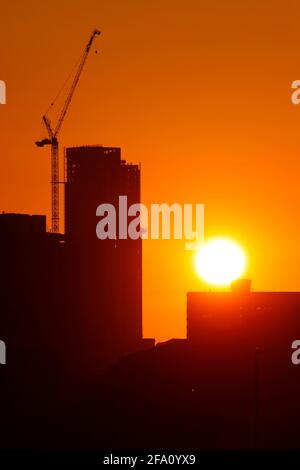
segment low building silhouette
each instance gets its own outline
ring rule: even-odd
[[[48,431],[42,423],[48,423],[50,417],[57,415],[67,402],[74,360],[74,345],[78,336],[71,316],[72,312],[69,307],[72,293],[66,279],[70,278],[71,273],[63,236],[46,232],[46,216],[15,214],[0,214],[0,338],[6,344],[6,365],[0,365],[1,398],[2,408],[1,447],[22,447],[35,440],[38,447],[40,437],[49,437]]]
[[[257,448],[284,449],[299,448],[300,424],[300,412],[299,394],[300,386],[300,367],[292,363],[292,342],[300,336],[300,292],[251,292],[249,282],[240,279],[229,292],[192,292],[187,294],[187,339],[174,340],[159,344],[150,350],[136,353],[122,359],[111,370],[107,381],[110,386],[109,395],[118,411],[117,417],[107,416],[107,428],[110,432],[110,442],[116,441],[115,426],[119,426],[119,446],[123,443],[126,447],[153,448],[198,449],[253,449]],[[132,424],[130,439],[121,441],[130,418]]]

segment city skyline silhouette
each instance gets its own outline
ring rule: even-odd
[[[300,72],[297,45],[300,39],[300,15],[281,2],[212,4],[190,0],[183,6],[179,0],[159,2],[128,0],[78,2],[70,8],[67,1],[40,4],[37,0],[4,5],[0,36],[1,84],[5,83],[5,103],[0,105],[0,389],[1,402],[0,455],[16,451],[76,454],[126,452],[139,456],[146,451],[218,453],[222,451],[300,450],[300,250],[298,129],[300,107],[292,94]],[[201,233],[205,242],[220,241],[208,262],[200,251],[186,249],[186,237],[124,237],[121,196],[129,207],[178,204],[178,208],[197,206],[205,218]],[[98,224],[105,204],[113,208],[116,235],[105,237]],[[223,252],[234,275],[221,279],[211,274]],[[126,211],[127,232],[135,219],[137,232],[143,224]],[[169,222],[177,227],[175,212]]]
[[[300,330],[300,292],[254,292],[250,280],[236,280],[229,292],[187,292],[187,337],[156,344],[143,334],[142,289],[142,239],[98,239],[95,232],[97,203],[101,200],[116,205],[120,194],[126,194],[130,204],[140,202],[140,168],[123,160],[119,148],[85,146],[66,149],[65,220],[66,234],[46,232],[46,216],[0,213],[1,261],[0,277],[1,293],[1,337],[7,348],[7,363],[1,366],[2,396],[8,400],[7,407],[2,416],[5,427],[1,436],[2,448],[70,449],[142,449],[163,447],[181,449],[292,449],[298,446],[298,391],[300,376],[291,359],[292,344]],[[15,419],[21,420],[16,433]]]
[[[298,78],[298,62],[299,18],[292,9],[273,1],[271,18],[269,5],[238,6],[233,1],[215,10],[213,6],[192,1],[190,7],[183,12],[181,3],[165,1],[162,6],[134,1],[127,4],[92,1],[89,10],[81,0],[71,9],[56,3],[58,14],[46,3],[42,6],[31,0],[25,7],[20,2],[4,7],[0,41],[1,75],[7,86],[7,104],[0,107],[2,168],[0,189],[1,209],[7,212],[46,214],[51,226],[49,152],[33,147],[33,143],[45,134],[41,118],[76,63],[92,30],[97,26],[102,33],[90,55],[61,134],[61,158],[65,147],[100,144],[121,147],[124,159],[142,165],[143,185],[142,202],[148,205],[154,201],[204,203],[206,208],[206,236],[233,236],[248,252],[250,263],[246,276],[252,279],[254,289],[273,291],[300,290],[297,242],[299,232],[297,178],[299,168],[297,134],[300,108],[291,103],[291,83]],[[200,281],[194,269],[193,257],[184,251],[180,242],[149,241],[144,247],[144,284],[143,297],[145,329],[147,336],[161,340],[185,336],[185,291],[200,289]],[[243,27],[245,21],[253,26],[253,30]]]

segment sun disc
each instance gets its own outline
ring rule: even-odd
[[[196,255],[196,271],[202,279],[208,283],[220,286],[229,284],[233,281],[241,276],[245,269],[246,261],[245,255],[244,253],[237,243],[226,239],[215,239],[205,243]]]

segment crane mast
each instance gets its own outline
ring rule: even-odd
[[[100,30],[94,30],[86,46],[77,70],[63,107],[58,119],[56,126],[52,127],[51,121],[47,116],[47,114],[43,116],[43,122],[46,128],[49,137],[36,142],[35,142],[38,147],[42,147],[46,145],[51,145],[51,199],[52,221],[52,232],[57,233],[59,232],[59,152],[58,135],[63,123],[71,102],[89,53],[91,47],[95,37],[100,34]]]

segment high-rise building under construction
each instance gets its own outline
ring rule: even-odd
[[[127,196],[128,206],[140,202],[140,170],[138,165],[127,164],[121,157],[121,149],[99,146],[69,147],[66,152],[65,219],[66,241],[70,251],[74,274],[73,285],[75,310],[80,317],[76,321],[83,326],[79,336],[83,342],[83,351],[89,351],[86,363],[92,366],[100,362],[110,362],[121,355],[141,348],[142,341],[142,239],[109,239],[99,240],[96,235],[96,226],[99,221],[95,211],[99,205],[105,203],[111,204],[115,207],[118,233],[118,212],[119,196]]]

